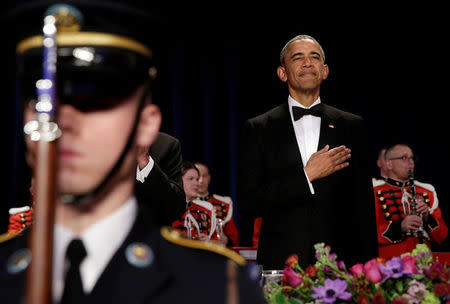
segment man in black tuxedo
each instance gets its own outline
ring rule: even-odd
[[[148,211],[150,215],[156,215],[155,221],[160,225],[169,225],[181,216],[185,210],[186,205],[185,194],[183,188],[181,169],[182,161],[182,157],[180,141],[176,138],[164,132],[159,132],[155,141],[149,148],[145,147],[140,150],[138,156],[138,161],[137,178],[135,192],[138,201],[142,203],[142,208]]]
[[[257,256],[258,262],[265,269],[282,269],[286,258],[292,254],[298,254],[300,264],[304,266],[314,263],[314,244],[323,242],[330,246],[340,259],[348,263],[364,262],[376,256],[376,228],[374,206],[371,190],[371,180],[367,170],[366,140],[363,119],[359,116],[343,111],[322,103],[320,97],[320,85],[327,77],[329,72],[322,47],[312,36],[300,35],[290,40],[281,51],[280,58],[281,64],[277,70],[278,78],[287,83],[289,94],[288,100],[272,110],[246,121],[243,132],[241,157],[239,167],[238,206],[244,217],[263,217]]]

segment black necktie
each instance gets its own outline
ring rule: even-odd
[[[72,304],[81,303],[84,295],[79,266],[87,254],[83,242],[79,239],[73,239],[69,245],[67,250],[66,255],[70,263],[69,269],[66,275],[63,295],[60,304]]]
[[[292,107],[294,120],[296,121],[305,115],[312,115],[316,116],[321,117],[323,113],[323,105],[320,103],[308,109],[300,107],[294,106]]]

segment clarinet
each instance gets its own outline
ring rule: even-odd
[[[414,176],[412,171],[408,171],[409,180],[411,193],[412,194],[411,205],[412,214],[415,215],[417,215],[416,206],[416,190],[414,180]],[[419,238],[419,242],[422,243],[424,243],[424,236],[422,226],[419,230],[412,233],[414,236]]]

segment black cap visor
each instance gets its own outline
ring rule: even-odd
[[[82,111],[98,110],[113,107],[134,91],[137,87],[150,79],[150,70],[152,66],[151,58],[140,53],[126,49],[104,46],[64,46],[58,48],[56,80],[58,103],[70,104]],[[18,55],[18,78],[20,82],[21,97],[27,100],[36,98],[36,81],[42,78],[42,48],[32,48]]]

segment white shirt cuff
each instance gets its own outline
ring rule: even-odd
[[[310,190],[311,194],[315,194],[315,193],[312,183],[311,183],[307,174],[304,168],[303,167],[304,173],[305,174]]]
[[[145,167],[141,170],[139,170],[139,166],[137,166],[136,177],[136,179],[142,183],[144,183],[145,180],[147,176],[148,176],[154,165],[154,160],[149,155],[149,161],[146,167]]]

